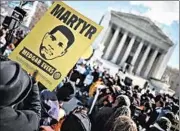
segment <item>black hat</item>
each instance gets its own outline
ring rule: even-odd
[[[28,74],[25,72],[23,70],[19,64],[15,62],[11,61],[0,61],[0,107],[10,106],[18,103],[22,101],[28,95],[30,91],[32,86],[32,82]]]
[[[57,89],[57,93],[56,94],[59,102],[60,101],[67,101],[71,100],[74,96],[75,90],[73,86],[70,82],[66,82],[68,83],[64,83],[64,84],[61,88]]]

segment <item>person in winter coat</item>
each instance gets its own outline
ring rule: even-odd
[[[122,116],[126,116],[131,117],[131,112],[130,108],[126,106],[121,106],[123,107],[119,107],[110,117],[106,123],[103,131],[109,131],[113,128],[113,124],[116,120],[118,117]]]
[[[96,82],[97,81],[99,77],[99,73],[98,69],[95,69],[93,73],[92,73],[94,80],[93,78],[93,82]]]
[[[49,126],[43,126],[41,127],[41,131],[91,131],[91,122],[87,114],[87,113],[86,109],[83,109],[79,107],[76,108],[62,120],[61,121],[59,124],[59,130],[56,130]]]
[[[119,95],[121,96],[118,96],[112,106],[113,107],[104,107],[99,110],[95,115],[94,121],[95,123],[92,128],[93,128],[93,131],[98,131],[102,130],[105,125],[107,121],[114,112],[120,107],[125,106],[129,107],[130,105],[130,101],[128,97],[124,95]]]
[[[39,130],[39,122],[41,115],[41,109],[39,91],[37,84],[33,84],[32,80],[28,74],[24,71],[18,63],[11,61],[0,61],[0,130],[3,131],[35,131]]]
[[[41,114],[41,118],[40,125],[51,125],[58,122],[60,120],[59,113],[60,108],[59,107],[59,103],[57,97],[55,93],[50,91],[47,89],[46,89],[42,91],[40,95],[41,97],[41,103],[42,107]]]
[[[162,109],[164,106],[164,102],[162,100],[162,96],[161,95],[157,95],[155,99],[155,104],[151,107],[153,107],[153,111],[151,112],[150,117],[146,124],[147,128],[148,127],[156,122],[157,119],[159,115],[162,111]]]
[[[115,120],[114,125],[112,131],[137,131],[137,127],[133,120],[129,117],[125,116],[121,116],[119,117],[118,117],[116,121]]]
[[[170,131],[171,125],[172,125],[169,119],[165,117],[161,117],[155,124],[150,127],[151,128],[146,131]]]

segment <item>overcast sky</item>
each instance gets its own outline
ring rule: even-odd
[[[110,10],[114,10],[119,11],[131,13],[148,17],[157,25],[162,29],[164,33],[168,35],[171,40],[177,45],[170,60],[168,64],[169,65],[173,67],[179,68],[179,2],[177,1],[63,1],[67,4],[82,13],[82,14],[98,23],[104,13]]]

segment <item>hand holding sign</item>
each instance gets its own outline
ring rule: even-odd
[[[38,83],[37,77],[38,73],[38,70],[34,70],[36,71],[32,74],[32,77],[33,83]]]

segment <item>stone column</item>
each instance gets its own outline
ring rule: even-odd
[[[128,35],[128,31],[125,31],[125,32],[121,40],[120,39],[120,43],[119,43],[116,51],[114,55],[115,56],[113,56],[111,61],[114,63],[116,63],[116,62],[121,51],[123,47],[123,45],[124,45]]]
[[[123,57],[122,58],[121,63],[120,61],[120,66],[123,66],[124,63],[128,57],[131,51],[133,45],[135,41],[136,37],[137,36],[133,35],[127,48],[125,52]]]
[[[111,40],[105,53],[104,58],[107,60],[111,54],[110,54],[112,50],[114,45],[116,42],[119,35],[120,29],[121,28],[117,28]]]
[[[105,31],[105,35],[102,37],[104,38],[101,43],[101,44],[105,46],[105,44],[109,37],[111,31],[112,25],[112,23],[110,23],[107,30]]]
[[[149,44],[145,51],[146,52],[142,55],[144,56],[142,57],[137,69],[136,74],[139,75],[140,75],[140,72],[146,60],[151,48],[151,44]]]
[[[162,76],[167,66],[167,64],[174,50],[177,45],[178,44],[171,46],[168,51],[168,52],[165,53],[165,56],[161,56],[163,57],[163,59],[159,65],[157,71],[158,72],[154,72],[154,77],[157,79],[161,79]]]
[[[159,49],[155,49],[155,51],[154,51],[152,56],[151,57],[149,62],[146,68],[144,75],[144,76],[146,79],[148,75],[151,68],[153,64],[155,59],[157,56]]]
[[[160,56],[159,60],[158,60],[155,68],[153,72],[152,73],[152,77],[156,78],[156,74],[160,69],[159,68],[161,64],[162,63],[165,56],[165,54],[163,52]]]
[[[138,46],[138,48],[137,48],[132,60],[131,65],[132,65],[130,69],[130,72],[132,72],[136,61],[139,55],[142,48],[144,44],[144,40],[141,40],[140,44]]]

